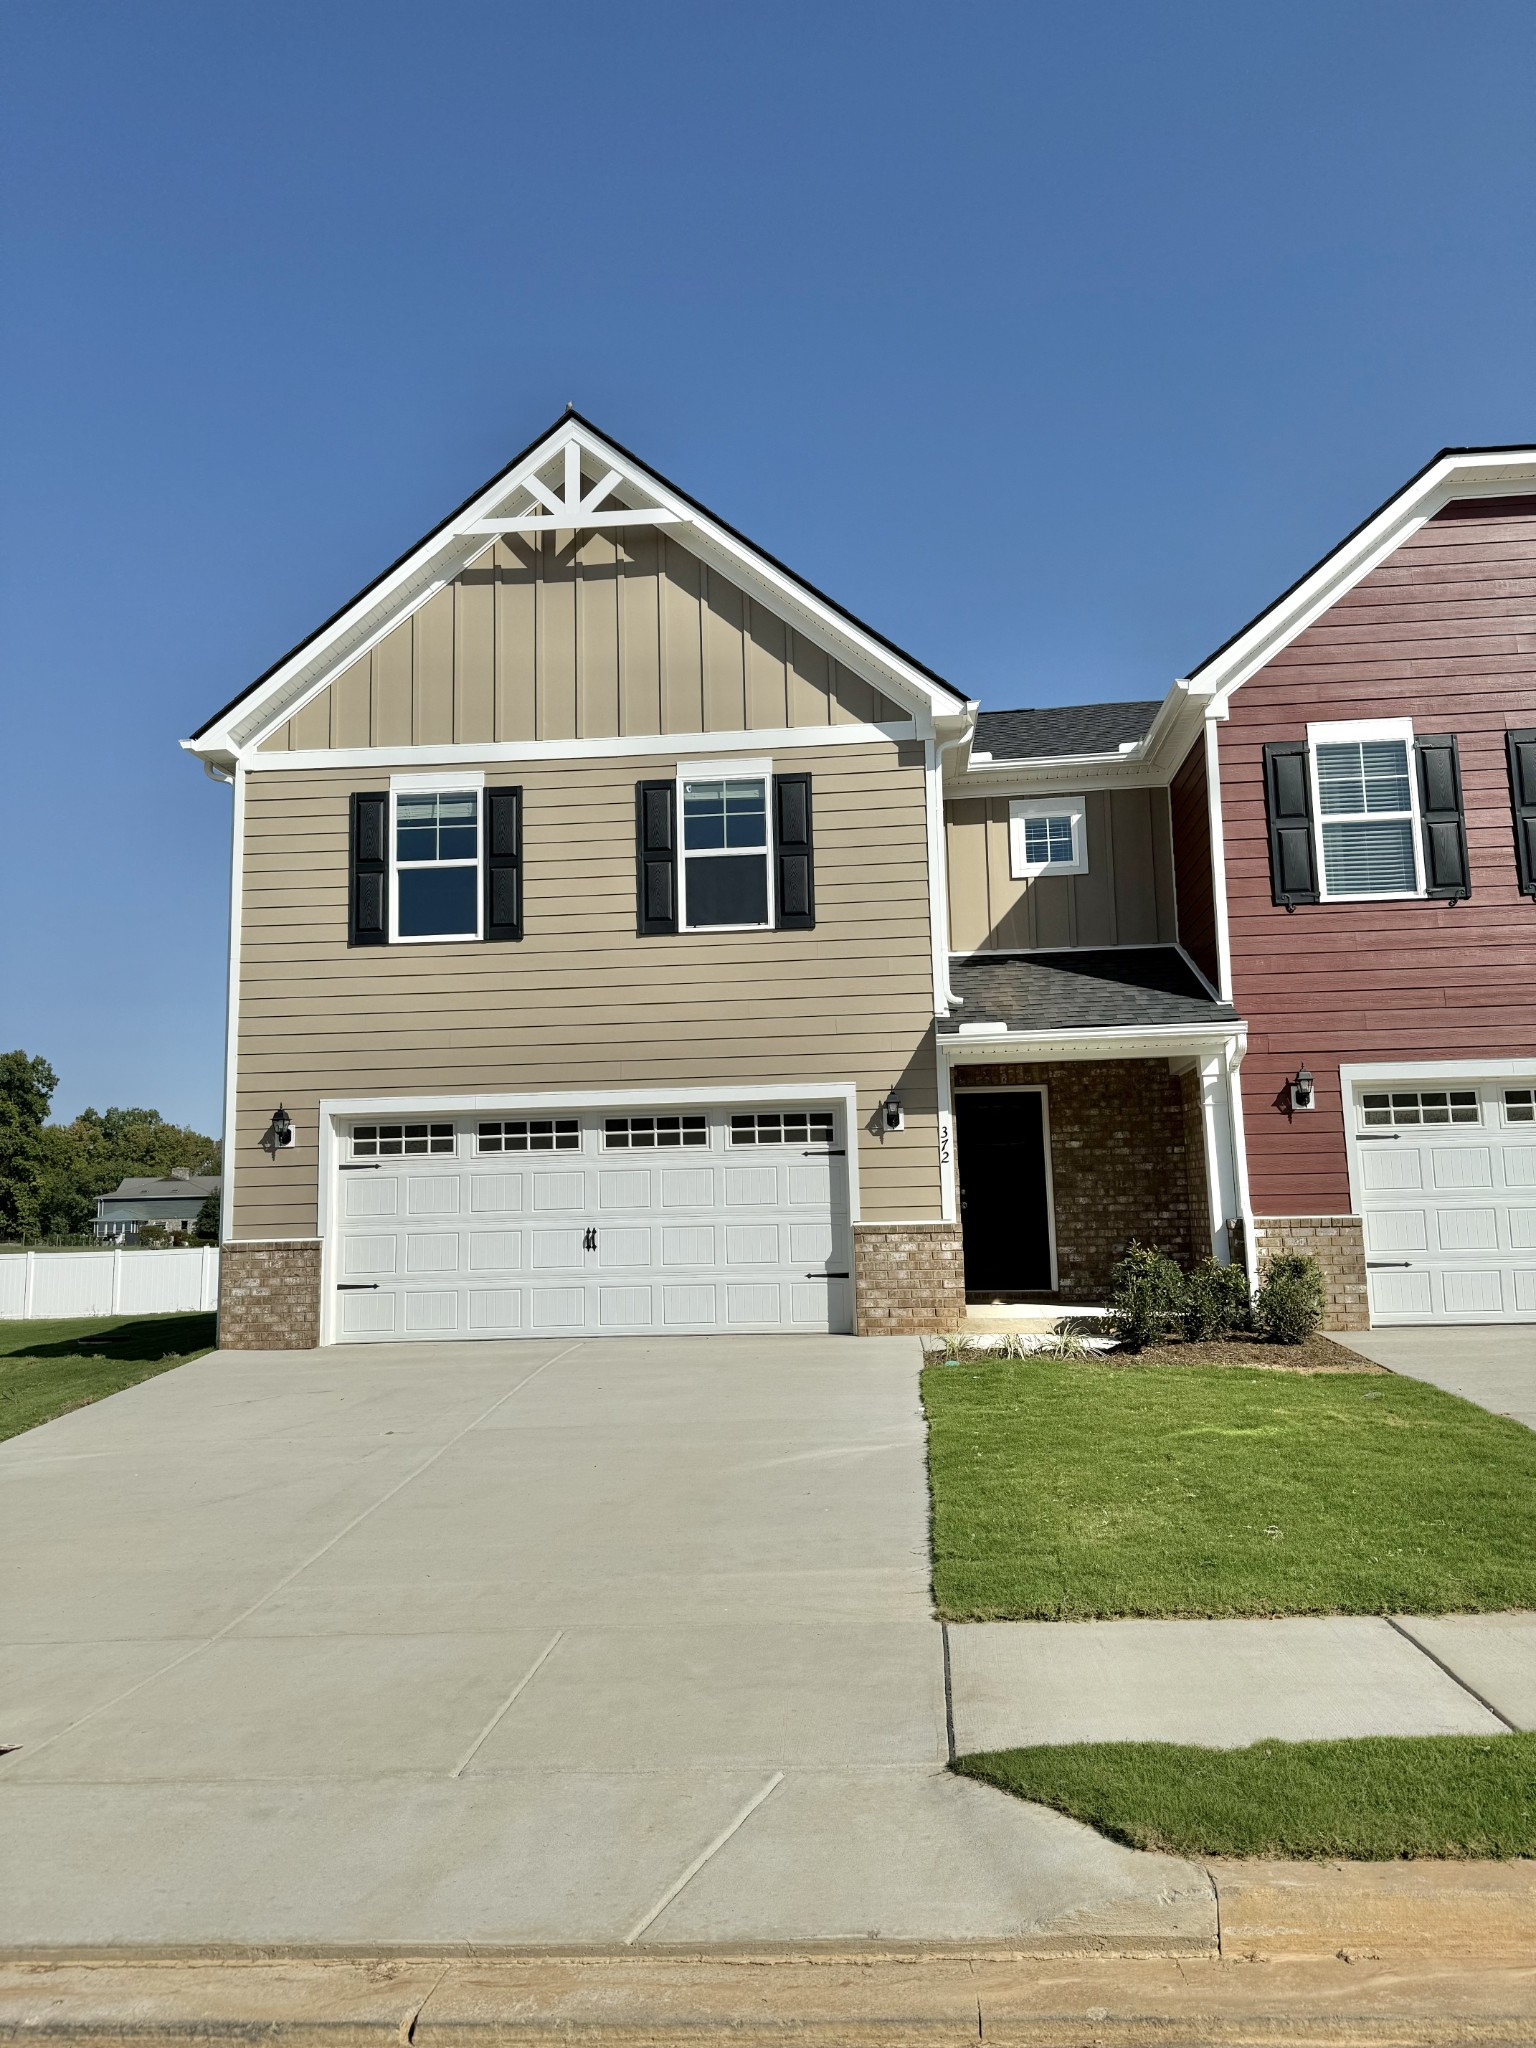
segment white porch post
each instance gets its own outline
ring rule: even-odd
[[[1237,1217],[1245,1218],[1245,1239],[1252,1239],[1251,1225],[1247,1223],[1240,1155],[1241,1145],[1233,1106],[1237,1091],[1234,1047],[1230,1044],[1220,1052],[1201,1055],[1198,1064],[1209,1210],[1208,1226],[1213,1254],[1222,1264],[1231,1263],[1232,1255],[1228,1222]]]

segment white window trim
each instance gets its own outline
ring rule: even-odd
[[[392,776],[389,806],[389,864],[388,868],[389,940],[390,945],[477,943],[484,938],[484,856],[485,848],[483,774],[479,777]],[[475,873],[475,927],[473,932],[401,935],[398,928],[398,876],[401,866],[397,854],[397,807],[400,794],[430,794],[447,796],[469,794],[476,798],[476,854],[474,862],[460,861],[403,864],[407,870],[473,866]]]
[[[1314,846],[1320,902],[1359,903],[1423,900],[1425,893],[1420,812],[1414,726],[1411,718],[1310,724],[1307,729],[1309,782],[1314,824]],[[1328,888],[1323,836],[1324,817],[1322,811],[1318,770],[1318,745],[1375,740],[1398,740],[1406,742],[1409,795],[1410,834],[1416,884],[1412,890],[1332,893]],[[1359,813],[1359,821],[1399,819],[1402,813]],[[1330,818],[1327,823],[1354,822],[1354,818]]]
[[[752,932],[776,929],[773,794],[773,763],[770,757],[739,760],[706,760],[689,764],[679,763],[676,770],[676,845],[678,869],[678,932],[721,933]],[[685,783],[717,780],[762,781],[764,791],[766,919],[760,923],[694,925],[688,916],[685,808]],[[718,849],[695,857],[712,858],[718,853],[751,851],[747,849]]]
[[[1033,879],[1041,876],[1062,877],[1086,874],[1089,870],[1086,824],[1086,801],[1082,794],[1056,797],[1017,797],[1009,801],[1009,834],[1010,874],[1012,879]],[[1064,816],[1070,818],[1073,843],[1072,862],[1029,861],[1025,852],[1025,824],[1028,820]]]

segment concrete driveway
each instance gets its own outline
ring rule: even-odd
[[[110,1944],[635,1945],[851,1941],[1209,1944],[1214,1930],[1209,1882],[1193,1865],[1121,1849],[1069,1821],[948,1775],[944,1655],[928,1604],[927,1511],[915,1341],[794,1338],[391,1347],[209,1357],[0,1446],[6,1596],[0,1623],[0,1870],[0,1946],[25,1950]]]
[[[1335,1340],[1397,1373],[1425,1380],[1451,1393],[1536,1429],[1536,1324],[1462,1327],[1406,1327],[1340,1335]]]

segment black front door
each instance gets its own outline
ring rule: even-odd
[[[999,1294],[1050,1291],[1052,1284],[1042,1094],[1032,1091],[997,1092],[957,1091],[955,1103],[966,1291]]]

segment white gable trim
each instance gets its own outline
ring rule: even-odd
[[[583,422],[565,419],[510,471],[498,479],[389,574],[197,738],[181,743],[188,751],[223,763],[248,757],[266,735],[296,713],[367,650],[450,582],[491,546],[494,532],[571,526],[571,515],[549,509],[575,501],[584,526],[618,523],[666,523],[681,544],[900,706],[927,732],[936,717],[969,723],[977,708],[955,697],[777,565],[674,492]],[[580,476],[583,455],[600,468],[602,482],[583,492]],[[565,483],[541,475],[559,462]]]

